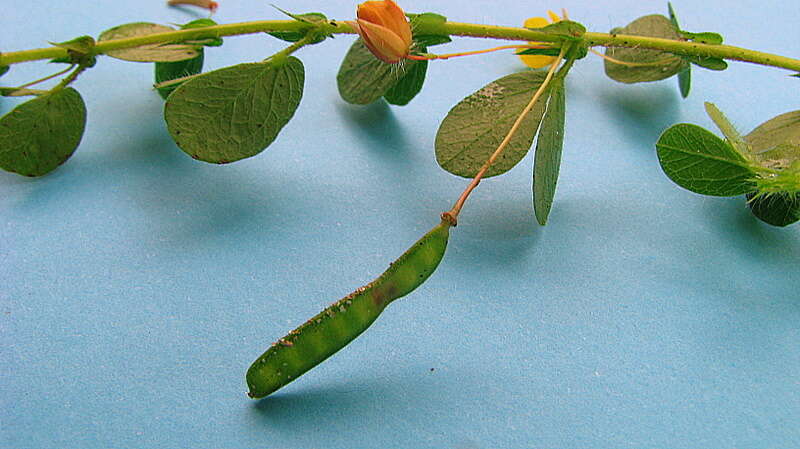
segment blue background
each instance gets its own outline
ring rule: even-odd
[[[674,79],[628,87],[604,78],[601,59],[591,56],[577,64],[568,80],[567,123],[561,180],[548,226],[535,225],[530,198],[531,156],[506,175],[484,182],[467,204],[438,273],[410,296],[392,305],[366,334],[328,361],[264,401],[245,397],[244,370],[271,342],[330,303],[372,279],[436,222],[468,183],[437,168],[432,147],[438,123],[455,103],[491,80],[524,68],[510,52],[432,63],[424,91],[407,107],[348,105],[338,98],[334,74],[353,37],[340,37],[297,53],[306,65],[306,89],[300,109],[272,146],[256,157],[222,167],[196,162],[174,147],[162,121],[162,100],[151,90],[152,66],[104,58],[74,84],[86,99],[90,118],[83,141],[73,158],[50,175],[36,180],[0,172],[0,448],[375,448],[784,448],[800,446],[800,227],[773,228],[752,218],[742,198],[712,198],[691,194],[666,179],[658,165],[653,144],[668,125],[686,121],[714,129],[701,104],[714,101],[744,133],[779,113],[798,109],[799,81],[784,71],[735,62],[722,74],[695,68],[692,96],[681,101]],[[35,48],[132,21],[185,22],[197,16],[156,1],[74,0],[67,2],[5,0],[0,22],[0,51]],[[800,57],[798,1],[673,1],[685,30],[721,32],[729,44]],[[591,30],[604,31],[650,13],[666,13],[666,2],[633,0],[538,4],[508,0],[463,2],[402,1],[408,12],[436,11],[455,21],[518,25],[527,17],[563,7]],[[262,59],[283,47],[280,41],[257,35],[227,39],[223,48],[207,50],[207,69]],[[218,23],[283,17],[261,0],[221,0]],[[352,18],[356,3],[295,0],[277,4],[294,12],[323,11],[331,18]],[[51,72],[54,67],[38,63],[13,66],[2,85],[17,85]],[[487,48],[492,42],[460,38],[437,52]],[[5,113],[17,102],[2,98],[0,108]]]

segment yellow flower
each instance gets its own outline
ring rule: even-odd
[[[533,68],[542,68],[548,66],[554,62],[557,58],[553,56],[539,55],[519,55],[519,57],[526,66]],[[543,17],[536,17],[528,18],[524,23],[524,27],[529,28],[542,28],[552,23],[560,21],[562,20],[557,14],[552,11],[548,10],[549,21]],[[538,42],[528,42],[532,45],[541,44]]]
[[[402,9],[392,0],[381,0],[379,1],[368,1],[358,5],[357,14],[358,19],[354,22],[349,22],[360,36],[367,47],[377,58],[387,63],[396,63],[402,60],[409,54],[412,41],[412,34],[410,25]]]

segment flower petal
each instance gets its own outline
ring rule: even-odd
[[[524,25],[525,28],[542,28],[550,24],[547,19],[543,17],[532,17],[525,20]]]
[[[409,52],[409,46],[396,34],[386,27],[374,24],[358,18],[357,22],[359,34],[362,38],[365,44],[376,57],[381,60],[388,63],[396,63],[403,59]]]

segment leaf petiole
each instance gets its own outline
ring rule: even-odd
[[[72,64],[65,69],[55,73],[31,82],[16,87],[17,90],[21,90],[40,83],[47,81],[62,75],[68,72],[74,68],[76,64]]]

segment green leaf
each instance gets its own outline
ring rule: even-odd
[[[752,180],[755,176],[745,159],[728,144],[717,136],[701,127],[690,124],[679,124],[671,127],[662,134],[656,145],[658,158],[662,168],[667,176],[681,187],[700,194],[718,196],[735,196],[752,191],[756,188]]]
[[[0,168],[26,176],[39,176],[49,173],[68,159],[74,152],[81,140],[86,122],[86,107],[79,93],[72,88],[67,88],[32,99],[19,105],[0,119]]]
[[[204,57],[203,49],[198,49],[198,57],[186,60],[173,62],[159,62],[155,63],[155,82],[156,84],[198,74],[202,72]],[[155,88],[160,96],[165,99],[176,89],[183,83],[178,83],[167,86]]]
[[[706,112],[722,133],[736,152],[743,158],[750,153],[750,151],[747,144],[739,133],[726,117],[713,103],[705,102],[704,104]]]
[[[762,165],[770,168],[781,169],[791,166],[800,160],[800,110],[782,114],[767,121],[758,126],[750,133],[743,138],[752,157]]]
[[[386,101],[391,104],[401,106],[407,105],[421,90],[424,84],[428,65],[428,61],[415,61],[415,63],[408,68],[404,76],[383,95]],[[425,52],[427,49],[423,47],[420,51]]]
[[[723,38],[720,34],[712,32],[693,33],[681,30],[674,10],[670,2],[668,4],[669,16],[670,20],[673,25],[675,30],[678,30],[681,36],[685,40],[691,40],[700,43],[715,45],[722,44]]]
[[[361,39],[357,39],[350,48],[343,61],[337,76],[337,82],[340,95],[346,102],[354,104],[369,104],[379,99],[404,77],[408,70],[415,66],[419,61],[409,61],[403,64],[388,64],[377,59],[367,48],[363,43]]]
[[[545,225],[553,202],[559,173],[564,136],[565,116],[565,91],[563,78],[553,79],[551,93],[538,135],[534,160],[533,181],[533,204],[536,218],[540,225]]]
[[[80,36],[80,37],[73,39],[69,41],[58,43],[51,43],[52,45],[72,51],[77,53],[84,54],[89,54],[92,52],[95,45],[95,41],[93,37],[89,36]]]
[[[450,37],[445,35],[439,35],[428,34],[424,35],[414,35],[413,40],[416,44],[416,48],[425,48],[437,45],[448,43],[452,41]]]
[[[678,85],[682,98],[687,98],[690,92],[691,86],[691,65],[685,65],[687,66],[678,72]],[[671,3],[668,1],[668,6],[669,18],[675,30],[680,30],[680,28],[676,14]]]
[[[196,19],[180,26],[181,29],[190,29],[203,28],[217,25],[216,22],[209,18]],[[187,42],[192,44],[201,45],[207,47],[217,47],[223,45],[223,39],[219,37],[208,39],[204,39],[199,41]],[[198,52],[202,50],[201,48],[197,48]]]
[[[688,65],[678,73],[678,82],[679,88],[682,98],[687,98],[690,92],[691,84],[691,67],[692,66]]]
[[[411,23],[416,26],[423,27],[433,27],[440,26],[446,23],[448,19],[444,16],[436,13],[429,12],[416,14],[412,13],[405,14],[410,18]]]
[[[560,48],[529,48],[527,49],[518,51],[516,54],[519,55],[537,55],[554,56],[558,56],[562,53]]]
[[[711,70],[716,71],[722,71],[727,69],[728,65],[726,61],[722,59],[710,57],[704,57],[690,56],[685,58],[690,62],[701,67]]]
[[[204,60],[204,52],[202,47],[197,48],[198,56],[194,58],[173,62],[155,62],[155,83],[157,84],[198,74],[202,72]],[[181,29],[190,29],[207,27],[216,25],[216,22],[208,18],[202,18],[187,23],[181,26]],[[168,95],[183,83],[176,83],[162,87],[157,87],[156,90],[162,98],[166,99]],[[215,38],[203,44],[205,46],[220,46],[224,43],[221,38]]]
[[[96,61],[94,53],[95,40],[90,36],[82,36],[65,42],[57,43],[50,42],[52,45],[66,49],[68,54],[66,57],[52,59],[50,62],[55,63],[80,64],[84,66],[91,67],[95,65]]]
[[[567,40],[574,41],[580,40],[586,32],[586,28],[580,23],[568,20],[563,20],[549,24],[542,28],[536,29],[551,35],[559,36]]]
[[[680,28],[676,14],[671,3],[672,2],[668,2],[668,9],[669,17],[670,21],[676,30],[680,30]]]
[[[7,73],[10,69],[10,66],[0,66],[0,77],[1,77]]]
[[[195,46],[183,44],[148,44],[133,48],[108,51],[106,55],[123,60],[137,62],[174,62],[197,57],[198,51]],[[142,36],[159,33],[176,31],[172,28],[152,23],[138,22],[121,25],[104,31],[99,37],[98,41],[104,41]]]
[[[542,83],[546,75],[540,71],[526,71],[506,76],[490,83],[464,99],[452,108],[441,124],[437,133],[435,144],[437,162],[445,170],[455,175],[470,178],[474,177],[502,141],[520,114],[530,101],[532,95]],[[504,151],[487,172],[485,177],[500,175],[511,169],[523,158],[530,148],[545,110],[546,97],[542,96],[526,117]]]
[[[800,220],[800,196],[783,192],[764,195],[753,193],[747,195],[747,203],[751,210],[754,216],[767,223],[774,226],[784,227]]]
[[[321,13],[314,12],[296,15],[280,10],[284,13],[298,21],[312,25],[327,22],[327,17]],[[296,42],[303,38],[312,27],[301,31],[286,31],[268,32],[269,35],[288,42]],[[317,43],[323,41],[326,37],[321,34],[311,43]]]
[[[637,64],[633,66],[615,63],[608,60],[604,60],[605,73],[613,80],[624,83],[633,83],[657,81],[668,78],[682,71],[689,63],[673,54],[657,50],[617,47],[608,47],[605,52],[606,56],[626,63]],[[647,36],[675,40],[681,40],[675,25],[667,18],[661,15],[648,15],[635,20],[625,27],[612,30],[612,34],[621,34]]]
[[[694,33],[681,30],[680,33],[684,39],[689,40],[700,43],[711,45],[719,45],[723,43],[723,36],[717,33],[711,32],[706,32]]]
[[[446,34],[436,34],[423,31],[432,28],[436,29],[447,22],[447,17],[437,14],[428,12],[420,14],[408,14],[413,32],[413,41],[420,47],[428,47],[451,42],[451,38]]]
[[[193,158],[212,163],[228,163],[258,154],[268,146],[292,117],[302,97],[304,81],[304,68],[302,62],[294,57],[287,57],[283,63],[270,62],[241,64],[221,69],[197,76],[184,83],[168,97],[165,106],[165,118],[168,130],[179,147]]]

